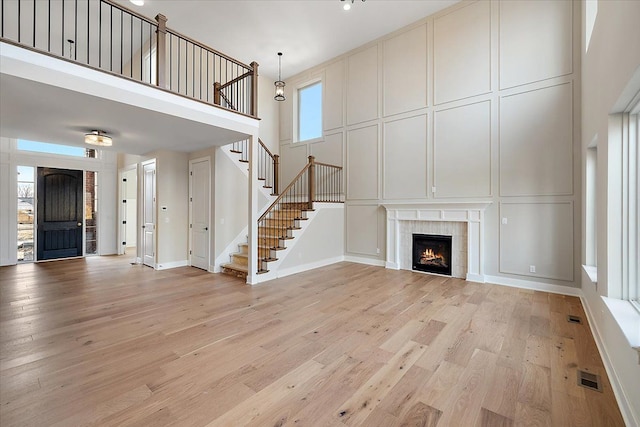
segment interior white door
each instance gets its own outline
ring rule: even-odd
[[[209,270],[210,234],[210,160],[207,158],[190,161],[190,216],[191,220],[190,229],[190,262],[193,267]]]
[[[155,258],[156,204],[156,165],[155,160],[143,163],[143,210],[142,241],[142,250],[143,264],[155,268]]]

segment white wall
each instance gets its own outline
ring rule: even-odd
[[[619,245],[612,244],[620,239],[619,217],[620,211],[615,202],[621,195],[612,185],[622,168],[618,157],[609,155],[610,148],[615,150],[615,141],[609,139],[610,114],[624,111],[625,106],[640,89],[640,2],[622,1],[598,1],[595,24],[587,52],[586,41],[583,37],[582,62],[582,155],[583,180],[587,159],[587,147],[597,143],[597,284],[593,283],[585,273],[581,275],[584,299],[591,316],[592,326],[604,352],[603,356],[610,364],[610,376],[619,384],[618,397],[628,425],[640,425],[640,365],[638,361],[638,353],[631,348],[601,296],[618,297],[620,268],[613,264]],[[587,263],[587,241],[585,232],[582,239],[582,262]],[[582,202],[583,219],[586,215],[586,201]]]
[[[317,209],[311,214],[312,218],[305,226],[304,232],[296,235],[295,239],[287,241],[288,250],[279,252],[277,256],[286,256],[278,267],[276,274],[280,277],[337,262],[344,258],[344,207],[340,204],[333,204],[317,203],[313,206]]]
[[[279,122],[279,102],[274,100],[274,81],[266,77],[260,76],[258,82],[258,117],[260,117],[259,128],[259,132],[260,138],[270,151],[274,154],[279,154],[279,148],[278,126]]]
[[[16,139],[0,137],[0,266],[16,264],[17,260],[16,244],[17,238],[17,211],[16,206],[17,176],[15,172],[18,165],[41,167],[50,167],[68,169],[98,171],[98,254],[103,255],[117,254],[117,204],[116,200],[117,170],[117,156],[115,152],[103,151],[99,159],[79,158],[57,155],[24,152],[16,150]]]
[[[189,194],[189,155],[185,153],[162,150],[158,150],[143,157],[142,161],[156,158],[156,207],[157,211],[156,236],[156,266],[161,269],[184,265],[188,264],[188,246],[189,224],[188,208]],[[137,255],[141,256],[139,248]],[[166,206],[166,210],[161,209]]]
[[[579,91],[580,4],[569,1],[485,1],[461,3],[287,80],[287,99],[280,109],[280,136],[283,186],[304,164],[311,153],[320,161],[341,164],[346,168],[346,254],[379,263],[385,259],[385,210],[378,205],[387,201],[404,202],[485,200],[493,202],[486,212],[485,240],[486,244],[485,275],[574,287],[579,286],[580,198],[579,150],[580,100]],[[293,102],[296,86],[318,77],[324,79],[324,137],[322,142],[307,144],[295,143]],[[548,244],[558,244],[562,250],[548,251]],[[542,214],[546,221],[530,221]],[[530,273],[530,265],[536,265],[536,273]]]
[[[216,185],[215,198],[215,254],[220,254],[238,235],[247,226],[248,216],[248,181],[247,177],[234,162],[224,153],[220,152],[222,148],[217,148],[215,159],[215,181]]]

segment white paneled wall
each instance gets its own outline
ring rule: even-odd
[[[580,40],[573,40],[573,6],[571,1],[555,0],[531,0],[527,1],[499,1],[499,54],[500,88],[503,89],[573,73],[573,55]]]
[[[378,199],[378,185],[380,173],[378,165],[378,125],[373,125],[348,131],[347,138],[347,198],[351,200],[355,200]]]
[[[440,104],[451,101],[487,93],[491,90],[491,3],[486,1],[479,1],[442,15],[434,19],[434,69],[435,104]]]
[[[421,25],[396,37],[388,39],[383,42],[383,82],[384,112],[386,116],[427,107],[427,25]],[[403,97],[394,96],[397,93],[404,93]],[[405,91],[408,86],[414,89],[409,92]]]
[[[439,198],[456,197],[486,197],[491,195],[491,100],[486,100],[472,104],[436,111],[434,122],[434,151],[433,160],[435,196]]]
[[[483,271],[488,275],[576,287],[577,256],[580,238],[579,214],[573,210],[581,186],[575,156],[579,151],[579,93],[579,1],[494,1],[463,2],[287,80],[288,100],[280,105],[282,162],[295,161],[302,157],[283,154],[288,149],[315,155],[320,162],[341,163],[345,168],[347,205],[345,246],[347,255],[379,261],[385,260],[385,210],[379,205],[386,202],[491,201],[485,217],[486,264]],[[291,102],[296,85],[322,75],[324,86],[324,139],[312,144],[293,144],[291,134],[295,111]],[[509,222],[503,225],[500,218],[507,212]]]
[[[351,125],[378,118],[378,74],[379,70],[378,57],[378,46],[375,45],[367,49],[350,55],[347,60],[348,66],[347,89],[347,123]]]
[[[573,97],[572,84],[570,82],[554,86],[541,88],[500,98],[500,192],[501,196],[544,195],[571,195],[573,186],[573,115],[572,111]]]
[[[409,199],[418,198],[423,199],[427,197],[427,147],[426,143],[427,123],[427,115],[422,115],[395,120],[384,123],[383,139],[384,143],[383,158],[384,166],[383,199]]]

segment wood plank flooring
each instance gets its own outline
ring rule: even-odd
[[[0,268],[0,424],[4,426],[368,426],[620,426],[624,425],[579,299],[571,297],[348,263],[337,264],[252,287],[233,277],[187,268],[159,271],[128,264],[129,257],[98,257]],[[604,385],[603,393],[577,386],[577,369],[601,375]],[[567,323],[567,314],[582,316],[583,324]]]

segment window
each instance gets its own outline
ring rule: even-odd
[[[585,4],[585,23],[584,27],[585,33],[585,53],[588,52],[589,47],[591,38],[595,24],[597,16],[598,10],[598,0],[586,0],[584,4]]]
[[[586,235],[586,247],[585,262],[587,266],[597,267],[597,208],[598,204],[597,197],[597,138],[592,145],[587,148],[586,157],[586,203],[585,229]]]
[[[298,89],[297,109],[298,114],[297,129],[297,141],[305,141],[322,138],[322,82],[316,82]]]
[[[623,236],[623,243],[626,247],[628,265],[623,266],[624,280],[627,284],[627,298],[634,303],[635,307],[640,311],[640,103],[638,103],[629,117],[629,134],[627,150],[623,150],[623,161],[626,161],[627,169],[627,182],[626,189],[623,184],[628,211],[628,215],[622,217],[627,224],[626,236]]]
[[[77,146],[71,146],[56,144],[23,140],[17,140],[17,150],[53,154],[76,157],[96,158],[96,150]]]
[[[34,203],[35,199],[34,172],[34,167],[26,166],[17,166],[17,172],[18,176],[17,179],[17,259],[19,262],[34,261]]]
[[[86,171],[85,176],[85,254],[90,255],[97,254],[97,227],[98,189],[97,180],[98,172]]]

